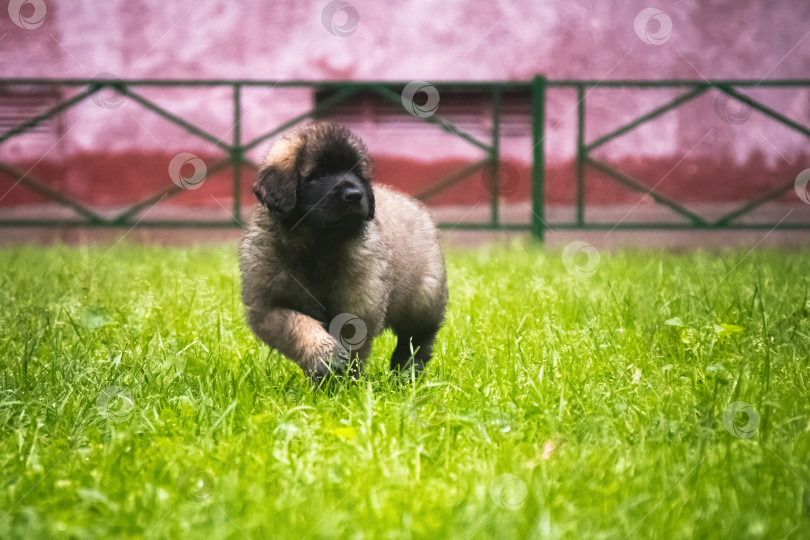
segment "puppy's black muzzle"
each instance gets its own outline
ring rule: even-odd
[[[349,203],[356,203],[360,202],[364,195],[363,191],[359,187],[351,186],[346,186],[341,192],[340,196],[343,201]]]
[[[334,188],[336,195],[347,214],[358,214],[365,215],[368,211],[368,203],[366,191],[362,183],[358,177],[352,173],[346,173],[336,178],[336,183]]]

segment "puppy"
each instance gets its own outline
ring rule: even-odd
[[[390,361],[391,370],[420,372],[431,357],[433,342],[443,321],[448,297],[445,266],[433,222],[419,203],[392,189],[372,184],[372,164],[364,143],[345,127],[323,122],[292,132],[276,143],[264,160],[253,190],[259,202],[247,225],[240,247],[243,301],[249,326],[261,340],[297,363],[314,380],[349,370],[355,376],[370,353],[372,338],[391,327],[397,336],[397,344]]]

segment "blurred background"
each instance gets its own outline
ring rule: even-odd
[[[806,243],[807,231],[771,231],[771,225],[810,224],[810,203],[803,174],[810,168],[810,3],[800,0],[771,3],[750,1],[575,1],[397,2],[297,0],[240,3],[218,0],[189,2],[12,0],[0,22],[0,219],[14,225],[0,227],[4,240],[82,240],[88,232],[64,225],[78,218],[129,226],[156,221],[220,221],[234,225],[249,212],[255,167],[277,136],[273,130],[334,99],[348,81],[386,81],[397,91],[416,81],[415,110],[365,87],[315,116],[342,122],[362,136],[374,157],[378,181],[419,196],[448,230],[461,231],[470,223],[491,223],[494,205],[499,228],[525,234],[532,219],[532,81],[537,74],[547,77],[543,146],[545,154],[544,217],[550,242],[591,234],[604,240],[613,229],[577,230],[577,152],[581,112],[584,146],[690,91],[689,87],[615,87],[611,80],[748,80],[736,89],[796,125],[787,125],[714,87],[593,150],[590,156],[643,184],[634,190],[595,167],[583,166],[582,223],[689,223],[687,214],[656,203],[655,193],[711,224],[765,194],[776,194],[737,222],[763,225],[730,240],[750,244],[768,235],[768,242]],[[728,235],[664,228],[639,233],[625,241],[684,244],[730,241]],[[235,124],[234,86],[230,81],[265,81],[239,86],[239,123]],[[187,234],[204,239],[239,234],[198,229]],[[494,109],[497,105],[497,181],[493,181]],[[233,186],[233,147],[239,147],[239,186]],[[186,80],[186,85],[143,85],[143,80]],[[804,84],[774,87],[771,81],[803,78]],[[34,228],[20,225],[24,220],[61,220]],[[28,79],[81,79],[47,86]],[[499,88],[498,107],[489,82],[515,82]],[[70,105],[31,124],[30,120],[62,104]],[[591,82],[585,87],[554,85],[569,80]],[[87,95],[92,80],[106,85]],[[192,81],[220,81],[214,85],[192,85]],[[302,81],[315,84],[286,85],[277,82]]]

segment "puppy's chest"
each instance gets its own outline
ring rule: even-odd
[[[327,321],[342,313],[349,313],[364,318],[374,312],[376,307],[381,302],[384,290],[379,273],[371,262],[363,256],[362,250],[354,250],[350,253],[339,251],[321,253],[318,257],[304,258],[298,261],[296,274],[300,275],[304,284],[310,289],[312,295],[324,312]]]

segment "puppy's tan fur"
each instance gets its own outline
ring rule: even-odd
[[[329,331],[330,323],[341,314],[354,314],[366,324],[367,337],[352,354],[361,366],[371,350],[371,340],[386,328],[392,328],[398,337],[397,347],[391,359],[391,369],[406,369],[412,361],[417,373],[430,358],[435,335],[443,321],[448,294],[444,262],[433,223],[419,203],[390,188],[373,185],[374,215],[361,235],[329,242],[322,242],[323,232],[302,224],[291,224],[266,205],[260,204],[247,225],[241,245],[242,295],[249,324],[259,338],[297,363],[307,373],[316,378],[346,369],[350,354]],[[371,162],[363,143],[344,128],[330,124],[316,124],[293,133],[276,143],[263,162],[261,169],[277,171],[273,182],[290,182],[296,185],[310,174],[336,136],[357,152],[356,172],[371,178]],[[259,186],[255,189],[277,189],[277,185]]]

